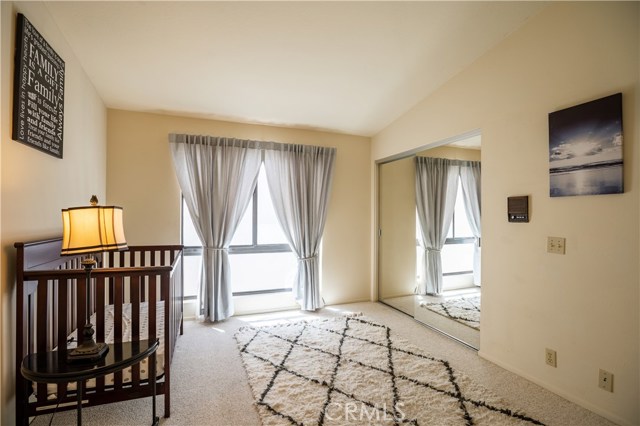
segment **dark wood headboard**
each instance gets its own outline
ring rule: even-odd
[[[52,239],[23,243],[19,242],[14,244],[15,248],[23,251],[22,255],[17,255],[17,260],[23,260],[22,268],[18,267],[19,270],[46,270],[57,269],[60,265],[65,263],[70,258],[63,258],[60,254],[62,243],[62,238],[56,238]]]
[[[81,259],[82,255],[68,256],[61,256],[62,237],[30,242],[18,242],[13,245],[18,251],[16,260],[18,261],[16,274],[28,270],[34,271],[39,270],[51,270],[58,269],[63,265],[67,265],[67,267]],[[100,261],[101,253],[96,256]]]

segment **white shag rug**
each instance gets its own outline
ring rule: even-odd
[[[453,369],[447,361],[432,357],[397,337],[388,327],[363,317],[351,316],[319,321],[303,321],[289,324],[261,327],[242,327],[235,336],[263,425],[398,425],[402,424],[443,426],[456,425],[528,425],[541,423],[510,407],[490,392]]]
[[[421,302],[420,306],[476,329],[480,330],[480,314],[481,296],[475,296],[471,297],[464,297],[446,300],[442,302],[437,302],[431,303]]]

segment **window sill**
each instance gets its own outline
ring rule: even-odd
[[[291,292],[281,292],[277,293],[269,293],[234,296],[233,299],[235,314],[233,315],[243,315],[270,312],[285,310],[295,309],[299,308]],[[264,307],[268,305],[268,309]]]

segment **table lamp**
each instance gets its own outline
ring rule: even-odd
[[[67,352],[67,361],[71,363],[76,362],[94,362],[100,360],[108,351],[107,343],[96,343],[94,336],[94,330],[90,320],[91,286],[91,273],[97,262],[92,253],[128,249],[123,229],[123,211],[121,207],[113,206],[98,206],[98,199],[94,194],[90,201],[91,206],[75,207],[62,210],[63,228],[63,233],[61,255],[87,255],[81,262],[86,272],[86,323],[82,331],[83,339],[82,343],[74,349]]]

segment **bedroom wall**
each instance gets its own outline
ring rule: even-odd
[[[372,155],[375,160],[477,129],[482,129],[483,195],[483,301],[480,355],[620,424],[640,424],[639,365],[639,191],[638,118],[639,76],[639,3],[552,3],[517,31],[372,139]],[[547,113],[618,92],[623,92],[625,194],[612,195],[549,198]],[[506,197],[525,194],[531,195],[531,223],[510,225],[505,219]],[[567,255],[546,254],[546,236],[567,237]],[[614,373],[614,394],[602,390],[597,385],[599,367]],[[557,369],[544,364],[545,347],[557,350]]]
[[[91,195],[96,194],[103,204],[106,193],[106,109],[73,53],[43,4],[38,2],[1,2],[1,84],[0,88],[1,108],[1,143],[0,147],[1,167],[0,181],[1,189],[1,212],[0,231],[2,248],[0,270],[2,301],[0,357],[2,366],[1,383],[1,424],[15,424],[14,384],[15,300],[14,242],[31,240],[61,235],[61,208],[87,204]],[[23,13],[65,61],[65,93],[63,159],[59,159],[12,140],[13,53],[15,42],[15,17],[18,12]]]
[[[173,166],[168,144],[168,134],[172,132],[209,135],[337,147],[336,169],[323,241],[322,262],[322,294],[327,304],[370,300],[370,258],[371,230],[370,213],[371,209],[370,188],[370,138],[324,132],[259,125],[254,125],[156,114],[131,112],[109,109],[108,114],[108,148],[107,197],[110,202],[124,207],[126,236],[130,244],[180,243],[180,193]]]

